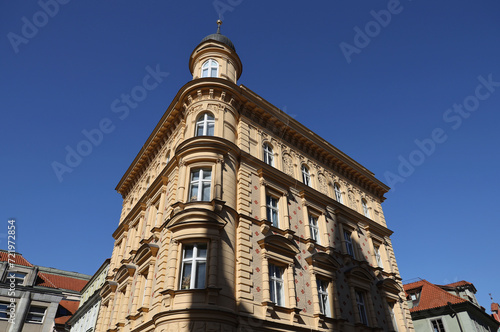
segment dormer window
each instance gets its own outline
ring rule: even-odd
[[[16,272],[10,272],[10,270],[7,274],[7,281],[11,282],[9,283],[14,283],[17,285],[23,285],[25,277],[26,277],[26,273]]]
[[[418,292],[414,292],[409,294],[409,299],[411,302],[411,306],[412,308],[418,306],[420,297],[420,293]]]
[[[219,66],[218,62],[212,59],[210,59],[203,63],[202,68],[202,78],[209,77],[218,77],[218,70]]]

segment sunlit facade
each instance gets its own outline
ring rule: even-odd
[[[119,224],[113,235],[115,241],[108,277],[101,294],[103,298],[97,326],[99,332],[130,331],[325,331],[409,331],[413,329],[393,249],[381,206],[388,188],[364,167],[243,85],[236,84],[242,72],[242,64],[231,41],[218,32],[203,39],[190,56],[189,67],[194,79],[181,88],[116,188],[123,198],[123,208]]]

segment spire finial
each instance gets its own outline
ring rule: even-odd
[[[219,20],[217,20],[218,29],[217,30],[217,34],[220,34],[220,28],[222,24],[222,22],[219,18]]]

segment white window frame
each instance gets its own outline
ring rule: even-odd
[[[25,320],[26,323],[41,324],[43,324],[45,316],[47,309],[46,307],[34,306],[30,306],[27,314]],[[43,309],[43,314],[38,312],[34,312],[31,310],[35,308],[38,309]],[[41,317],[41,321],[32,320],[32,318],[30,321],[30,315],[33,317]]]
[[[364,296],[364,292],[357,290],[355,290],[356,301],[359,315],[359,318],[362,324],[367,325],[368,325],[368,318],[367,314],[365,301]]]
[[[310,229],[311,237],[317,244],[321,245],[320,235],[318,221],[319,218],[316,217],[312,215],[309,215],[309,225]]]
[[[280,223],[279,222],[279,199],[273,196],[268,194],[267,196],[266,194],[266,216],[267,220],[271,222],[272,226],[279,228]]]
[[[331,317],[331,311],[330,302],[328,294],[328,290],[329,282],[325,280],[318,278],[316,279],[317,283],[317,286],[319,301],[320,310],[321,314],[322,314],[328,317]]]
[[[11,279],[14,279],[15,284],[21,286],[23,285],[26,277],[27,277],[27,273],[15,271],[9,271],[8,270],[6,279],[10,284]],[[22,274],[22,278],[21,276]]]
[[[182,250],[182,256],[181,271],[179,283],[179,290],[197,289],[201,289],[206,288],[206,280],[208,269],[207,263],[208,249],[208,243],[204,242],[198,243],[187,243],[183,245]],[[205,264],[205,279],[203,280],[204,288],[196,288],[196,279],[199,273],[199,267],[201,264]],[[184,270],[187,265],[191,265],[191,270],[189,284],[188,288],[183,287],[183,281]],[[186,247],[193,246],[193,254],[191,258],[185,258]],[[198,257],[199,251],[199,246],[205,246],[206,257]]]
[[[344,238],[347,254],[348,254],[354,258],[355,258],[354,246],[352,240],[352,233],[348,231],[344,230]]]
[[[374,246],[375,255],[377,263],[380,268],[384,268],[383,263],[380,252],[380,246]]]
[[[309,169],[306,165],[303,164],[301,168],[302,178],[304,184],[308,186],[311,186],[311,181]]]
[[[189,195],[189,202],[202,201],[210,201],[211,192],[212,174],[212,168],[197,168],[191,170],[190,178]],[[208,184],[210,189],[209,192],[209,197],[204,197],[203,193],[204,185]],[[193,199],[193,188],[197,186],[197,195],[195,199]],[[193,180],[194,174],[197,172],[199,172],[198,180]],[[208,179],[203,179],[207,172],[210,174]]]
[[[279,306],[285,306],[285,298],[284,285],[285,287],[283,275],[285,274],[285,270],[283,267],[276,265],[272,263],[269,263],[269,278],[270,296],[271,302],[272,302]]]
[[[201,68],[201,76],[202,78],[209,77],[218,77],[219,75],[219,65],[217,61],[213,59],[208,59],[208,60],[204,62]],[[217,70],[215,76],[211,74],[213,69]]]
[[[339,203],[343,204],[343,200],[342,193],[340,189],[340,186],[336,183],[335,182],[334,187],[335,195],[336,199]]]
[[[365,217],[370,218],[369,210],[368,208],[366,199],[363,198],[361,201],[363,212],[363,213]]]
[[[444,326],[443,322],[441,318],[438,318],[430,320],[431,330],[434,332],[446,332],[446,328]],[[435,327],[434,327],[434,323],[436,323],[437,330]],[[439,322],[441,326],[438,325]],[[442,330],[441,328],[442,326]]]
[[[207,136],[214,136],[215,130],[215,118],[211,113],[207,112],[202,114],[198,117],[198,118],[196,122],[195,131],[195,135],[196,137]],[[201,127],[203,133],[199,134],[198,132]]]
[[[268,143],[267,142],[263,144],[263,158],[265,163],[273,167],[274,167],[274,154],[272,146]]]

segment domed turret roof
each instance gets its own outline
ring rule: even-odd
[[[232,50],[236,52],[235,47],[231,40],[226,36],[221,34],[220,31],[220,26],[223,22],[219,20],[217,22],[218,26],[217,33],[213,34],[211,34],[207,36],[201,40],[200,44],[206,41],[210,40],[214,40],[218,42],[220,42],[231,48]]]

